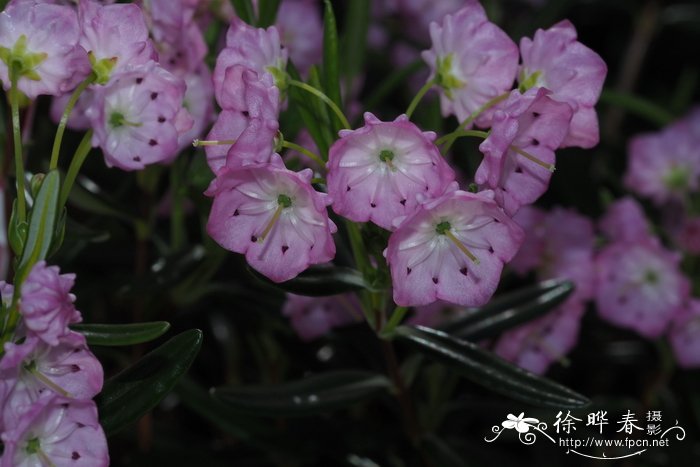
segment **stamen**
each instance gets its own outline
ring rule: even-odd
[[[555,172],[555,167],[553,164],[549,164],[524,151],[520,148],[512,145],[509,147],[518,154],[531,161],[543,167],[551,172]]]
[[[447,230],[443,233],[476,265],[480,264],[480,260],[449,230]]]
[[[292,201],[290,197],[281,193],[278,197],[278,206],[275,212],[262,233],[257,240],[258,242],[262,243],[266,237],[270,232],[276,223],[279,219],[283,210],[292,206]]]
[[[387,165],[391,170],[395,170],[395,167],[392,162],[395,156],[394,152],[386,149],[381,151],[379,155],[379,159]]]
[[[194,147],[208,146],[225,145],[231,145],[235,144],[236,140],[206,140],[194,139],[192,143]]]
[[[51,389],[55,392],[65,397],[71,398],[72,396],[69,392],[60,387],[39,371],[38,371],[33,363],[28,364],[23,367],[38,380],[43,384]]]

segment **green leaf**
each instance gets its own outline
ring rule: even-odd
[[[324,0],[324,26],[323,49],[323,87],[328,96],[338,107],[342,109],[342,105],[340,85],[339,43],[336,20],[330,0]],[[336,116],[331,116],[334,126],[335,133],[342,128],[342,124]]]
[[[21,255],[26,241],[28,229],[28,224],[24,222],[19,223],[17,213],[17,201],[16,198],[13,202],[12,208],[8,225],[8,238],[10,246],[15,256]]]
[[[251,0],[230,0],[233,6],[237,16],[245,22],[250,25],[255,25],[255,12]]]
[[[506,295],[493,301],[460,320],[450,323],[443,330],[450,334],[473,340],[477,340],[495,335],[506,330],[532,320],[548,312],[565,301],[574,289],[574,283],[564,280],[550,280]]]
[[[343,59],[341,63],[345,78],[345,89],[350,89],[354,78],[358,76],[364,68],[365,59],[367,48],[367,36],[370,17],[370,0],[354,0],[346,3],[344,30],[342,41],[342,55]]]
[[[272,386],[220,387],[215,389],[213,395],[231,408],[243,413],[248,413],[253,415],[279,417],[298,417],[309,416],[347,407],[359,401],[374,396],[391,388],[391,382],[384,375],[356,370],[344,370],[315,375],[299,380]]]
[[[133,222],[133,217],[126,212],[112,200],[108,197],[107,193],[100,189],[97,184],[83,176],[80,176],[72,188],[68,199],[72,205],[90,213],[114,217],[129,222]]]
[[[319,149],[320,154],[323,159],[327,161],[329,145],[324,134],[324,130],[321,126],[318,116],[322,114],[316,112],[314,104],[314,99],[310,99],[302,90],[291,86],[288,90],[290,99],[297,105],[291,106],[296,111],[297,111],[309,133]],[[288,63],[287,71],[293,80],[301,81],[301,77],[291,61],[291,59]]]
[[[299,295],[310,296],[330,296],[352,291],[367,289],[369,288],[362,276],[358,271],[347,267],[325,266],[312,266],[293,279],[279,283],[272,282],[264,276],[252,269],[248,268],[251,274],[263,282],[281,290]]]
[[[265,28],[275,23],[276,18],[279,6],[281,0],[259,0],[258,4],[259,14],[257,25],[260,28]]]
[[[138,344],[148,342],[157,338],[164,334],[170,327],[170,323],[163,321],[151,322],[125,324],[76,324],[71,326],[72,329],[84,335],[89,345],[102,346],[125,346]]]
[[[99,397],[98,404],[101,424],[107,434],[111,435],[133,423],[156,406],[169,392],[188,369],[200,350],[202,339],[202,331],[193,329],[179,334],[143,357],[133,365],[106,381],[102,392]]]
[[[33,205],[29,219],[29,227],[23,251],[18,264],[17,273],[15,277],[15,283],[21,283],[35,263],[46,258],[53,241],[58,212],[58,200],[60,185],[60,173],[56,170],[52,170],[45,177]]]
[[[404,341],[428,356],[447,365],[459,374],[475,383],[492,391],[533,405],[560,408],[581,408],[591,403],[587,398],[559,384],[512,365],[475,344],[462,340],[439,331],[423,327],[414,327],[400,326],[396,331],[397,338]]]

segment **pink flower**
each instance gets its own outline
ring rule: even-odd
[[[537,374],[544,374],[552,363],[559,361],[564,363],[566,355],[575,347],[578,340],[581,319],[585,311],[585,305],[580,301],[570,299],[555,310],[542,317],[503,334],[496,343],[494,350],[496,354],[520,367]]]
[[[500,109],[495,112],[491,131],[479,148],[484,154],[484,159],[474,176],[477,184],[489,187],[495,191],[497,200],[508,214],[513,215],[522,205],[534,203],[547,189],[555,163],[555,151],[560,145],[567,133],[571,119],[571,109],[569,105],[555,101],[550,98],[546,89],[540,88],[521,94],[517,91],[513,91],[508,99]]]
[[[109,465],[109,458],[105,434],[99,424],[95,403],[90,400],[78,401],[64,398],[47,393],[21,413],[15,414],[6,423],[7,430],[2,435],[4,450],[0,459],[0,467],[31,466],[53,465],[57,467],[70,466],[100,467]]]
[[[9,343],[5,344],[5,354],[0,362],[0,378],[16,380],[15,391],[28,391],[31,400],[36,400],[47,389],[65,397],[76,399],[90,399],[100,392],[103,382],[103,372],[101,364],[90,351],[83,336],[72,331],[60,338],[57,345],[51,346],[31,335],[20,345]]]
[[[466,4],[468,4],[470,0],[443,0],[439,1],[427,0],[397,0],[396,3],[402,20],[403,32],[420,43],[424,43],[430,32],[429,27],[432,22],[442,22],[443,18],[448,14],[455,13]]]
[[[181,149],[192,144],[193,140],[200,137],[204,131],[214,120],[213,85],[211,79],[211,73],[206,65],[202,65],[194,71],[186,73],[184,77],[186,85],[186,91],[183,100],[183,106],[189,113],[193,121],[193,127],[178,136],[178,144]]]
[[[613,243],[602,250],[596,260],[596,301],[599,313],[603,319],[619,326],[632,329],[644,336],[654,338],[663,334],[676,313],[680,311],[689,295],[690,288],[688,280],[679,272],[680,255],[666,251],[654,239],[632,243],[628,242]]]
[[[627,196],[617,200],[607,208],[606,213],[600,221],[600,229],[609,239],[615,242],[634,242],[647,239],[651,237],[649,225],[643,210],[639,203],[631,197]]]
[[[328,334],[334,328],[362,320],[362,312],[357,297],[353,292],[341,295],[324,297],[308,297],[291,294],[287,294],[287,299],[281,313],[289,318],[292,326],[302,340],[310,341]]]
[[[657,204],[663,204],[669,201],[677,201],[684,202],[689,193],[697,191],[700,187],[700,158],[698,154],[698,147],[700,143],[700,135],[695,135],[687,121],[680,121],[656,133],[649,133],[636,136],[631,139],[628,146],[628,165],[624,180],[625,185],[631,190],[641,196],[649,198]]]
[[[700,367],[700,300],[696,299],[691,299],[681,312],[676,315],[669,332],[669,339],[679,365],[684,368],[695,368]]]
[[[91,128],[90,120],[88,117],[89,110],[94,104],[94,91],[89,87],[83,91],[69,116],[67,127],[73,130],[80,131],[84,131]],[[50,117],[57,125],[63,114],[71,95],[67,93],[52,98],[50,112]]]
[[[222,97],[228,87],[226,74],[228,69],[236,65],[241,65],[255,72],[260,76],[266,73],[270,74],[275,85],[283,92],[286,87],[286,69],[288,53],[281,45],[278,31],[274,26],[264,29],[251,27],[240,20],[234,19],[227,33],[226,40],[226,46],[217,57],[213,78],[216,98],[219,103],[224,107]]]
[[[75,296],[70,292],[75,280],[75,274],[59,274],[59,268],[55,266],[48,266],[42,261],[34,265],[21,287],[21,294],[19,308],[26,328],[33,334],[48,344],[53,346],[58,345],[59,339],[69,333],[68,325],[82,320],[80,314],[74,307]]]
[[[193,17],[200,0],[138,0],[143,8],[153,37],[156,42],[161,43],[167,42],[174,43],[178,41],[187,25],[193,21]]]
[[[514,42],[497,26],[489,21],[481,5],[475,0],[471,0],[455,14],[445,16],[441,25],[432,22],[430,29],[432,48],[422,53],[423,58],[432,70],[431,77],[441,89],[441,107],[444,116],[453,114],[462,122],[490,100],[510,90],[516,75],[518,63],[518,49]],[[487,125],[489,121],[488,112],[476,120],[479,126]]]
[[[78,5],[78,16],[82,31],[79,44],[89,53],[93,71],[97,76],[97,82],[104,85],[113,74],[125,70],[129,65],[133,66],[144,64],[151,60],[157,59],[157,55],[149,38],[149,34],[141,10],[137,5],[129,4],[102,5],[93,0],[81,0]]]
[[[87,76],[90,69],[86,53],[78,44],[80,29],[76,13],[72,7],[36,0],[12,0],[0,15],[0,79],[3,83],[5,91],[9,90],[11,84],[8,67],[11,62],[20,63],[18,89],[33,100],[39,95],[45,94],[57,96],[69,91]]]
[[[392,221],[398,217],[411,214],[416,208],[418,203],[417,196],[434,197],[441,195],[455,177],[454,172],[444,160],[434,143],[435,132],[423,132],[403,114],[392,122],[382,122],[370,113],[365,113],[365,126],[357,130],[341,130],[339,139],[332,146],[329,153],[327,181],[329,193],[333,199],[333,211],[356,222],[370,221],[388,230],[393,230]]]
[[[496,289],[504,263],[511,260],[522,243],[523,231],[519,226],[501,211],[488,192],[473,194],[457,190],[419,206],[415,213],[407,217],[391,236],[385,253],[392,277],[394,301],[401,306],[419,306],[441,300],[466,306],[480,306],[488,301]]]
[[[328,262],[335,256],[335,247],[331,234],[336,231],[336,226],[328,217],[326,207],[331,201],[327,195],[314,191],[310,183],[312,173],[309,169],[296,173],[286,169],[279,156],[275,154],[269,165],[255,165],[239,168],[223,168],[205,193],[214,199],[207,226],[208,234],[225,249],[244,254],[250,266],[275,282],[286,281],[296,276],[310,265]]]
[[[288,49],[289,57],[300,72],[304,73],[313,65],[321,62],[323,39],[323,27],[319,13],[319,2],[315,0],[288,0],[280,4],[276,19],[276,24],[282,43]]]
[[[269,161],[274,149],[274,141],[279,127],[278,120],[280,108],[279,90],[273,83],[273,77],[266,73],[260,75],[240,65],[228,67],[225,74],[226,86],[217,99],[223,109],[207,137],[208,140],[223,141],[234,141],[234,144],[221,144],[206,146],[207,160],[214,174],[227,164],[239,166],[245,163],[260,163]]]
[[[193,122],[183,103],[185,92],[185,83],[152,61],[126,72],[114,76],[110,84],[96,91],[98,105],[89,112],[94,132],[92,142],[93,146],[101,146],[108,166],[116,166],[124,170],[139,170],[150,164],[157,163],[168,163],[177,155],[178,145],[178,138],[192,127]]]
[[[575,27],[566,19],[546,30],[538,29],[535,34],[534,39],[522,38],[520,44],[522,60],[518,80],[521,89],[526,90],[532,87],[545,87],[551,91],[553,99],[568,103],[574,111],[569,132],[562,144],[563,147],[576,146],[589,149],[599,142],[598,118],[594,107],[599,97],[607,72],[607,66],[600,56],[592,50],[576,40],[577,34]]]

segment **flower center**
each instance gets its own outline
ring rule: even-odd
[[[650,269],[644,272],[643,281],[651,285],[654,285],[658,283],[660,278],[657,272],[653,270]]]
[[[38,453],[41,449],[40,440],[37,438],[33,438],[27,442],[26,450],[28,454],[32,455]]]
[[[261,234],[257,239],[258,242],[262,243],[267,236],[271,231],[276,223],[279,219],[281,215],[283,210],[292,206],[292,200],[290,196],[283,194],[279,194],[277,200],[278,206],[270,220]]]
[[[444,235],[449,231],[451,227],[450,223],[446,221],[442,221],[437,225],[435,229],[438,234],[440,235]]]
[[[113,128],[118,128],[124,126],[128,126],[137,127],[141,126],[141,123],[136,123],[128,121],[124,115],[120,112],[114,112],[110,113],[109,121],[109,125]]]
[[[542,75],[542,71],[536,71],[531,74],[527,75],[527,73],[524,69],[520,74],[519,79],[519,84],[518,89],[521,94],[532,88],[536,86],[542,86],[543,84],[542,80],[540,79]]]
[[[281,193],[278,197],[278,205],[284,207],[282,208],[287,208],[291,207],[292,203],[291,199],[288,195],[282,194]]]
[[[666,171],[663,181],[667,188],[674,191],[682,191],[687,189],[689,181],[690,181],[689,172],[686,167],[678,166],[673,166]]]
[[[465,246],[463,242],[458,239],[451,231],[451,224],[447,221],[442,221],[436,225],[435,229],[436,233],[440,235],[444,235],[461,251],[475,264],[479,265],[480,260]]]
[[[380,152],[379,156],[379,160],[385,163],[391,170],[395,170],[395,168],[392,161],[394,160],[395,155],[393,151],[386,149],[385,149]]]
[[[436,77],[436,84],[442,88],[443,88],[445,95],[450,99],[452,99],[452,95],[451,90],[464,87],[466,83],[457,78],[453,72],[453,54],[449,54],[443,57],[438,57],[436,65],[437,70]]]

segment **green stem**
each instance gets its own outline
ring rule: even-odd
[[[365,109],[373,109],[378,105],[399,86],[404,83],[412,75],[423,68],[425,64],[424,60],[419,59],[403,68],[397,70],[390,74],[365,100]]]
[[[349,122],[339,107],[325,94],[319,90],[303,82],[289,78],[288,85],[297,87],[317,97],[325,103],[336,115],[345,129],[350,129],[351,127]]]
[[[12,119],[15,165],[15,171],[17,187],[17,206],[18,210],[17,214],[19,223],[26,221],[25,179],[20,122],[19,115],[19,100],[17,84],[18,79],[15,67],[11,65],[10,70],[10,79],[11,83],[10,96]]]
[[[295,143],[291,142],[284,140],[286,141],[282,141],[282,147],[294,150],[303,154],[307,156],[317,163],[321,168],[325,168],[326,164],[321,157],[317,155],[311,151]]]
[[[615,106],[620,107],[661,127],[662,127],[674,120],[674,116],[668,111],[652,102],[634,95],[622,93],[606,89],[604,89],[600,97],[600,102]]]
[[[435,83],[435,78],[425,83],[414,97],[409,106],[406,112],[407,117],[410,119],[417,106],[422,99],[428,91],[432,88]]]
[[[74,154],[63,184],[61,187],[59,198],[59,213],[66,204],[76,178],[85,160],[91,149],[92,130],[88,130],[85,134]]]
[[[394,311],[391,315],[386,325],[382,331],[381,336],[383,338],[389,338],[392,336],[393,332],[397,326],[401,323],[405,316],[408,311],[408,307],[396,307]]]
[[[487,138],[489,133],[485,131],[475,130],[466,130],[458,129],[437,139],[436,144],[441,145],[446,144],[448,149],[452,144],[455,140],[461,137],[478,137],[483,139]],[[443,153],[447,150],[443,148]]]
[[[462,136],[480,136],[477,134],[467,134],[462,132],[468,130],[463,130],[463,128],[470,126],[482,113],[508,98],[511,92],[507,92],[493,98],[485,103],[464,120],[460,124],[456,130],[438,139],[437,144],[445,143],[441,153],[446,154],[457,139]]]
[[[348,220],[346,222],[346,226],[355,262],[357,267],[364,276],[367,277],[367,273],[373,269],[369,262],[367,253],[362,236],[357,224]]]
[[[50,169],[54,169],[57,168],[61,144],[67,123],[70,115],[78,99],[87,86],[94,82],[96,78],[96,74],[92,73],[82,82],[81,82],[71,95],[66,106],[59,122],[53,145],[50,162]]]

